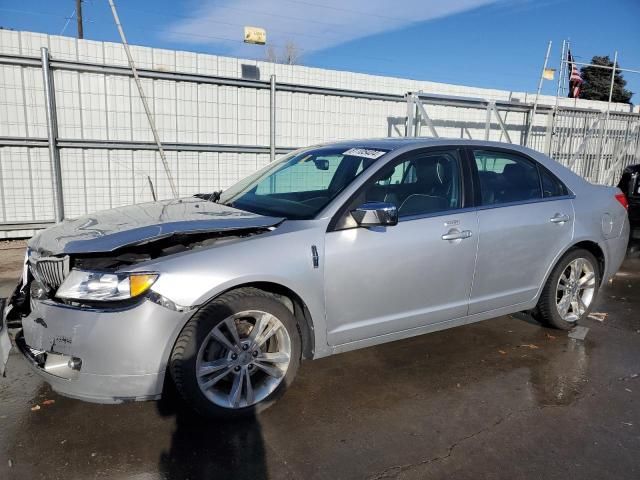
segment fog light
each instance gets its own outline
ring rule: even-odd
[[[81,359],[76,357],[72,357],[68,362],[68,367],[73,370],[80,371],[80,370],[82,366],[82,361]]]

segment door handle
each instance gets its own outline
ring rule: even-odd
[[[446,234],[442,235],[441,239],[450,241],[469,238],[472,236],[472,231],[466,230],[461,231],[457,229],[450,229]]]
[[[550,217],[550,222],[559,224],[563,224],[569,221],[570,219],[569,215],[565,215],[558,213],[556,213],[551,219]]]

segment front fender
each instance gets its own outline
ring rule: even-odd
[[[198,307],[228,290],[248,284],[263,282],[279,285],[294,292],[306,305],[313,321],[316,351],[316,356],[322,356],[327,347],[326,339],[323,261],[314,266],[312,248],[315,244],[322,260],[324,252],[324,238],[326,227],[315,222],[286,222],[276,230],[230,243],[158,259],[141,265],[140,269],[157,271],[161,274],[151,289],[181,306]]]

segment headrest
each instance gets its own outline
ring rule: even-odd
[[[429,157],[425,159],[418,160],[415,164],[416,172],[416,176],[419,182],[428,182],[444,184],[446,179],[446,174],[444,164],[448,161],[445,157],[439,156],[434,157]]]
[[[504,167],[503,174],[505,179],[509,181],[516,181],[526,175],[526,169],[521,165],[517,163],[508,164]]]

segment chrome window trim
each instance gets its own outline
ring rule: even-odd
[[[472,212],[478,209],[475,207],[467,207],[463,208],[451,209],[448,210],[430,213],[425,214],[409,215],[402,217],[398,217],[398,223],[429,218],[433,218],[445,216],[449,216],[461,213],[465,213]]]
[[[572,200],[576,198],[575,194],[566,195],[553,197],[548,197],[525,200],[513,202],[501,203],[486,205],[481,205],[475,208],[477,211],[499,208],[531,204],[542,203],[559,200]]]
[[[428,214],[415,215],[400,217],[399,218],[398,222],[416,220],[424,218],[432,218],[442,216],[454,215],[458,213],[467,213],[473,211],[478,211],[491,209],[539,203],[543,203],[558,200],[572,200],[576,198],[574,194],[561,196],[549,197],[513,202],[488,205],[485,206],[469,207],[457,209],[452,209],[440,212],[436,212]]]
[[[547,202],[559,200],[572,200],[576,198],[575,195],[563,195],[565,196],[550,197],[528,200],[482,206],[454,209],[426,214],[412,215],[405,216],[398,219],[398,224],[405,222],[423,219],[449,216],[459,214],[492,209],[501,208]],[[334,231],[349,230],[355,228],[366,228],[364,227],[358,226]]]

